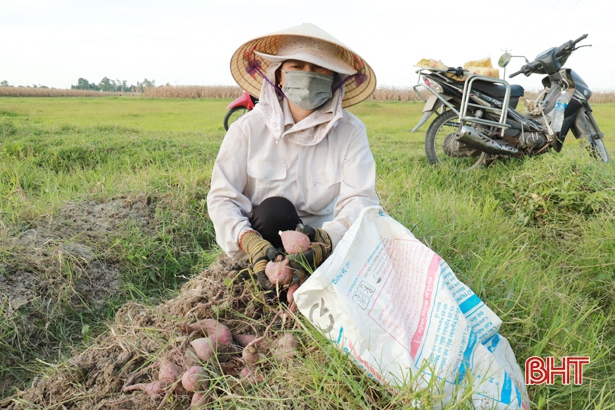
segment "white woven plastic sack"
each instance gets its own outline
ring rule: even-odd
[[[397,391],[410,381],[414,388],[424,387],[436,375],[440,394],[444,394],[442,405],[471,385],[473,404],[478,408],[496,408],[503,409],[530,408],[521,369],[507,340],[497,333],[502,321],[466,285],[459,281],[444,260],[415,238],[409,230],[384,213],[381,207],[369,207],[364,210],[342,239],[332,254],[293,295],[301,313],[343,351],[348,353],[354,362],[371,377]]]

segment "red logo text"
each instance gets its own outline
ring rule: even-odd
[[[548,385],[554,385],[555,376],[561,376],[563,385],[570,385],[572,373],[574,374],[574,385],[581,385],[583,381],[583,365],[591,363],[589,356],[567,356],[562,358],[561,365],[556,366],[554,357],[546,357],[544,360],[540,357],[534,356],[527,359],[525,363],[525,379],[526,385],[536,385],[545,383]]]

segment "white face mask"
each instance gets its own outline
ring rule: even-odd
[[[306,110],[315,109],[323,104],[332,97],[332,92],[331,88],[333,83],[334,75],[329,75],[321,74],[309,71],[284,71],[285,84],[282,89],[287,99],[299,107]]]

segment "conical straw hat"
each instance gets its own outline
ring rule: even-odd
[[[307,23],[255,38],[245,43],[236,50],[231,59],[231,74],[240,87],[256,97],[260,95],[264,75],[272,60],[288,57],[304,57],[305,61],[328,68],[339,73],[355,73],[345,84],[345,93],[341,106],[346,107],[354,105],[368,98],[376,87],[376,77],[371,67],[356,53],[343,43],[313,24]],[[300,43],[310,43],[297,41],[298,46],[293,51],[293,47],[289,45],[293,37],[302,37],[314,40],[315,46],[308,52],[302,51]],[[319,57],[314,59],[314,47],[320,52]],[[281,45],[283,55],[279,56],[278,49]],[[308,58],[317,61],[307,61]]]

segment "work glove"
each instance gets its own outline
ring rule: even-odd
[[[296,231],[306,234],[310,240],[310,248],[305,252],[287,255],[287,257],[290,261],[290,266],[295,269],[304,269],[305,264],[309,265],[312,269],[315,269],[322,264],[331,253],[332,251],[332,242],[327,232],[321,229],[302,224],[297,224]]]
[[[264,239],[255,231],[247,231],[240,237],[240,247],[249,255],[249,261],[252,266],[253,273],[255,274],[257,283],[261,289],[268,290],[273,289],[274,285],[270,282],[265,273],[266,266],[269,261],[274,259],[281,254],[270,242]]]

